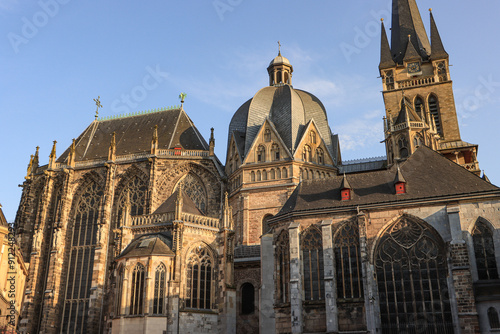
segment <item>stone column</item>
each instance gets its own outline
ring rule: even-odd
[[[290,224],[289,229],[290,251],[290,297],[291,323],[292,333],[302,333],[303,326],[302,313],[302,281],[301,272],[300,249],[300,242],[299,231],[300,223],[294,223],[296,222]]]
[[[452,240],[450,244],[449,254],[451,262],[451,274],[452,283],[449,279],[450,293],[449,291],[450,299],[456,298],[456,303],[451,303],[458,306],[453,310],[458,313],[454,319],[459,324],[458,332],[465,333],[479,333],[479,320],[475,302],[473,282],[471,273],[468,249],[461,230],[460,213],[459,207],[453,206],[447,208],[448,219]]]
[[[261,334],[274,334],[276,329],[275,321],[274,306],[274,262],[273,234],[266,234],[261,237],[261,279],[259,324]]]
[[[380,315],[378,297],[378,291],[376,282],[374,278],[375,274],[373,264],[370,263],[368,247],[367,248],[366,215],[363,211],[357,214],[358,227],[359,229],[361,262],[364,289],[365,309],[367,332],[376,333],[378,328],[381,328],[380,319]]]
[[[322,231],[324,265],[325,302],[326,308],[326,322],[327,332],[338,332],[338,310],[336,300],[337,296],[336,291],[337,291],[336,282],[336,271],[335,266],[333,245],[332,226],[332,220],[326,220],[321,223]]]

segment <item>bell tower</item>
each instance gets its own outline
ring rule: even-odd
[[[390,47],[383,20],[382,19],[381,52],[379,69],[382,80],[385,107],[384,128],[388,163],[391,164],[398,160],[403,160],[413,153],[419,145],[428,146],[476,174],[480,173],[476,155],[478,146],[461,140],[449,67],[449,56],[444,47],[431,10],[430,11],[430,42],[415,0],[393,0],[393,7]]]

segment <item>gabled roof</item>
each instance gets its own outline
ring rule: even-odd
[[[394,182],[398,167],[394,164],[390,169],[349,174],[349,183],[352,188],[350,201],[341,201],[341,187],[343,176],[338,175],[329,179],[319,179],[301,182],[275,217],[277,218],[285,215],[312,212],[318,210],[351,210],[357,206],[370,205],[391,205],[400,202],[410,202],[420,200],[434,200],[461,197],[467,197],[474,194],[494,193],[500,195],[500,188],[493,185],[483,180],[479,177],[427,147],[421,146],[404,162],[399,166],[406,182],[407,193],[396,196]]]
[[[396,125],[407,122],[407,121],[414,122],[422,122],[421,118],[418,115],[414,110],[407,98],[405,97],[403,101],[404,101],[403,105],[395,122],[394,125]]]
[[[158,141],[160,149],[168,149],[176,147],[192,150],[208,150],[208,145],[183,109],[172,109],[139,115],[107,120],[94,120],[76,140],[76,161],[83,161],[97,159],[107,159],[112,134],[116,132],[116,155],[121,155],[146,152],[151,152],[151,142],[155,126],[158,125]],[[56,160],[63,163],[68,160],[69,148]]]
[[[175,212],[177,196],[178,198],[179,187],[172,195],[155,210],[154,214],[159,214]],[[182,199],[182,212],[190,214],[199,215],[203,215],[203,213],[198,209],[196,205],[186,193],[181,189]]]
[[[171,235],[167,233],[161,232],[163,233],[156,233],[143,235],[136,238],[125,248],[117,258],[117,260],[123,258],[137,257],[154,256],[166,256],[171,257],[176,256],[172,250],[172,246],[173,244]]]

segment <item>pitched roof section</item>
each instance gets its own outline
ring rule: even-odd
[[[431,57],[434,59],[447,59],[449,58],[449,54],[445,51],[439,32],[433,16],[432,11],[430,12],[431,28]]]
[[[164,203],[163,202],[153,214],[159,214],[175,212],[176,204],[176,200],[178,195],[179,189],[177,189]],[[191,199],[182,189],[182,212],[190,214],[198,215],[202,216],[203,214],[197,207],[195,203]]]
[[[132,241],[122,252],[117,259],[124,258],[136,257],[155,256],[166,256],[171,257],[176,256],[172,250],[172,236],[166,233],[162,232],[163,233],[157,233],[144,235],[140,236]]]
[[[395,63],[392,57],[391,51],[388,40],[384,23],[382,20],[381,29],[381,52],[379,68],[380,70],[394,67]]]
[[[339,175],[329,179],[314,180],[301,182],[275,218],[287,214],[317,210],[340,209],[348,209],[361,205],[384,204],[393,204],[403,201],[444,198],[451,196],[465,196],[489,192],[497,192],[500,196],[500,188],[490,184],[453,162],[425,146],[422,146],[399,167],[406,182],[407,193],[396,196],[394,185],[394,181],[397,174],[397,166],[393,165],[390,169],[360,173],[349,174],[349,182],[352,188],[350,201],[341,201],[340,193],[343,176]]]
[[[391,47],[393,59],[397,63],[401,64],[403,60],[407,46],[408,35],[411,35],[411,40],[414,48],[423,59],[426,61],[431,51],[431,48],[427,34],[424,26],[415,0],[393,0],[393,6],[391,36]]]
[[[107,158],[112,134],[116,132],[116,155],[121,155],[146,152],[151,151],[151,142],[155,125],[158,125],[158,141],[160,149],[168,149],[176,147],[192,150],[208,150],[208,145],[187,115],[182,109],[174,109],[127,117],[108,120],[97,120],[91,123],[83,133],[76,139],[76,161],[82,161]],[[68,160],[69,148],[56,160],[63,163]]]

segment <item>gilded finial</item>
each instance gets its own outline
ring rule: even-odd
[[[96,107],[96,112],[95,119],[97,120],[99,112],[98,113],[99,108],[103,108],[102,107],[100,100],[100,96],[99,95],[97,99],[93,99],[94,103],[95,101]]]
[[[384,18],[381,18],[380,21],[383,22],[384,22]]]
[[[181,94],[180,92],[179,98],[181,101],[181,106],[182,106],[184,102],[187,95],[186,93],[182,92]]]
[[[429,8],[429,12],[432,12],[432,8]]]

